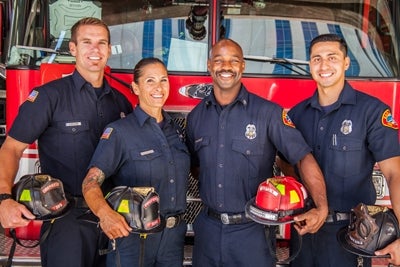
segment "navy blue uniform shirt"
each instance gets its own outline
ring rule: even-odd
[[[75,196],[82,196],[82,181],[86,174],[89,162],[105,126],[112,121],[116,120],[132,111],[132,106],[120,92],[111,88],[104,78],[102,93],[98,99],[93,87],[83,79],[79,72],[75,71],[72,75],[56,80],[34,89],[20,108],[19,113],[10,130],[9,135],[19,141],[30,144],[37,140],[40,159],[41,172],[62,180],[66,192]]]
[[[394,120],[391,115],[389,107],[376,98],[355,90],[346,82],[337,102],[333,104],[329,111],[325,114],[318,102],[317,92],[310,98],[300,103],[289,111],[289,116],[313,149],[313,153],[323,172],[326,182],[328,201],[330,208],[337,211],[348,211],[361,202],[368,204],[375,204],[376,195],[371,176],[375,162],[381,161],[392,157],[400,155],[398,131]]]
[[[186,197],[187,183],[189,175],[190,161],[188,150],[184,141],[182,130],[178,127],[167,113],[163,112],[164,119],[162,125],[158,125],[155,119],[147,114],[138,105],[132,114],[125,118],[109,124],[104,132],[90,164],[90,168],[94,166],[102,170],[107,178],[112,176],[113,181],[116,186],[120,185],[129,186],[153,186],[160,197],[160,211],[163,216],[176,214],[185,212],[186,206]]]
[[[293,165],[311,151],[299,131],[295,129],[287,115],[280,106],[248,92],[246,88],[242,85],[240,92],[234,102],[222,108],[216,101],[213,94],[203,99],[188,115],[187,126],[187,135],[189,147],[194,154],[193,164],[200,167],[199,181],[200,197],[205,205],[220,212],[227,212],[236,213],[243,212],[247,201],[256,196],[258,185],[273,174],[273,167],[277,149],[283,153]]]

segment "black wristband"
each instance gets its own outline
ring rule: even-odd
[[[12,195],[7,193],[2,193],[4,194],[0,194],[0,205],[2,201],[8,199],[12,199],[13,197]]]

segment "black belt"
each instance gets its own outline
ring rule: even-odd
[[[184,214],[179,214],[177,215],[171,216],[167,216],[166,219],[166,228],[173,228],[177,226],[178,226],[181,221],[184,221]]]
[[[76,208],[89,208],[84,198],[83,197],[75,196],[71,196],[66,198],[69,199],[74,202],[73,205]]]
[[[350,219],[350,213],[343,212],[329,211],[328,215],[325,221],[327,223],[332,223],[342,221],[346,221]]]
[[[239,224],[246,223],[252,221],[252,220],[246,217],[244,212],[242,213],[233,214],[225,213],[220,213],[216,211],[209,208],[207,210],[207,215],[220,221],[224,224],[228,225],[229,224]]]

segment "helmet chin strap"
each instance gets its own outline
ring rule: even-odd
[[[266,225],[265,228],[265,233],[266,239],[270,254],[276,261],[288,263],[290,262],[297,257],[300,252],[302,245],[302,237],[296,230],[296,235],[293,235],[292,238],[296,237],[297,239],[298,237],[298,243],[297,241],[298,246],[292,251],[294,252],[285,259],[282,259],[278,258],[276,251],[276,234],[278,227],[274,225],[274,226],[270,225]]]
[[[15,253],[16,247],[17,244],[23,247],[28,248],[32,248],[36,247],[42,243],[44,242],[44,241],[48,236],[52,228],[55,219],[52,219],[49,226],[46,230],[41,236],[39,240],[35,243],[31,245],[25,244],[18,238],[16,232],[14,228],[10,229],[9,233],[13,239],[13,242],[11,246],[7,262],[5,266],[6,267],[11,267],[13,262],[13,258]]]

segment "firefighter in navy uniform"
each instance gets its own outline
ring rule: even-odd
[[[397,219],[400,215],[400,150],[398,132],[398,126],[392,116],[388,106],[375,98],[355,90],[345,80],[345,71],[350,67],[350,60],[347,54],[347,45],[341,37],[333,34],[317,36],[310,44],[310,70],[313,78],[317,83],[317,90],[312,97],[303,101],[291,109],[289,113],[290,117],[313,150],[314,155],[324,174],[330,212],[324,225],[317,233],[303,236],[302,244],[303,248],[298,257],[291,264],[295,267],[324,266],[335,266],[350,267],[357,266],[357,256],[345,251],[337,241],[336,234],[339,229],[349,224],[349,215],[351,209],[361,203],[372,205],[376,200],[376,194],[371,175],[376,161],[388,182],[391,200]],[[400,239],[379,252],[385,254],[391,254],[391,263],[400,264]],[[365,257],[363,266],[371,266],[371,260]],[[285,165],[280,165],[285,173],[291,173],[293,170],[287,170]]]
[[[103,265],[98,260],[98,251],[97,247],[99,231],[95,225],[76,219],[80,215],[85,213],[88,209],[82,196],[81,183],[86,174],[87,167],[105,126],[110,122],[116,120],[132,111],[132,106],[122,94],[111,88],[104,78],[104,69],[111,52],[109,28],[102,21],[94,18],[86,18],[77,22],[71,29],[70,52],[76,59],[76,68],[72,75],[56,80],[32,90],[26,101],[21,106],[19,112],[0,151],[0,193],[3,199],[0,205],[0,220],[3,227],[10,228],[26,226],[30,220],[35,218],[24,206],[10,199],[4,200],[4,196],[9,196],[23,151],[34,141],[38,139],[41,172],[62,180],[67,197],[71,199],[75,206],[66,216],[55,221],[48,236],[40,244],[42,266],[57,267],[63,266],[68,267],[97,267]],[[52,222],[44,222],[40,233],[45,232]]]
[[[275,266],[275,256],[270,254],[263,225],[256,223],[245,217],[245,204],[255,196],[260,183],[273,175],[273,166],[277,148],[287,156],[293,164],[298,164],[304,174],[306,185],[318,207],[301,215],[304,221],[303,232],[316,232],[323,223],[328,212],[323,178],[318,166],[310,153],[310,148],[296,129],[281,107],[249,92],[241,83],[241,78],[245,65],[242,49],[237,43],[229,39],[223,39],[213,46],[208,63],[208,69],[213,79],[213,92],[194,108],[188,116],[187,125],[187,137],[190,150],[193,154],[194,174],[198,166],[200,195],[205,207],[197,217],[194,225],[195,239],[193,255],[193,266],[221,266],[234,267]],[[275,233],[270,231],[269,239],[275,239]]]
[[[184,139],[182,130],[163,109],[164,104],[168,97],[170,92],[167,70],[163,62],[156,58],[145,58],[138,62],[134,70],[134,81],[132,85],[134,92],[139,97],[139,105],[135,108],[134,112],[125,118],[109,124],[104,132],[91,161],[88,173],[84,180],[82,188],[86,200],[90,208],[100,221],[100,226],[109,239],[116,239],[116,248],[107,255],[107,266],[137,266],[139,262],[143,262],[143,266],[181,267],[183,262],[184,244],[187,227],[183,217],[186,207],[186,194],[190,163],[190,157]],[[166,226],[162,232],[148,234],[144,242],[138,234],[134,233],[123,217],[109,206],[101,194],[100,186],[106,178],[111,179],[116,186],[143,187],[154,187],[160,198],[160,215],[166,222]],[[141,246],[145,252],[141,255]]]

